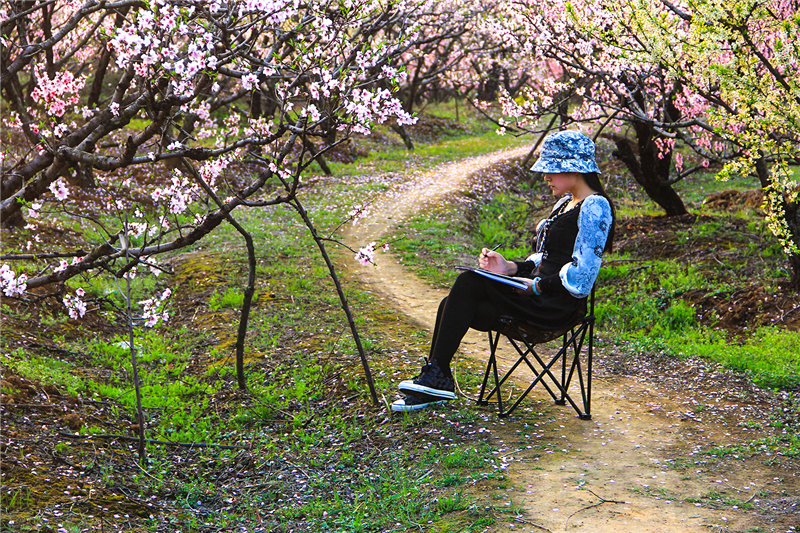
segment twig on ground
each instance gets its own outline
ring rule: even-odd
[[[513,450],[511,451],[506,454],[500,456],[500,458],[505,458],[511,455],[521,451],[524,449],[520,448],[517,448],[519,449]]]
[[[137,467],[141,470],[142,473],[154,480],[158,482],[163,482],[163,480],[159,480],[159,479],[153,476],[142,467],[139,463],[135,463]]]
[[[587,491],[593,495],[601,501],[597,503],[584,507],[574,512],[566,518],[565,527],[565,531],[567,528],[567,526],[570,519],[577,514],[582,511],[597,507],[606,503],[624,504],[624,501],[614,500],[608,500],[598,495],[592,491],[587,489]]]
[[[515,521],[519,523],[521,523],[532,526],[546,532],[552,533],[551,529],[546,528],[528,520],[524,519],[520,517],[515,517]]]

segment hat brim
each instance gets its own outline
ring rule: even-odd
[[[581,173],[589,173],[593,172],[600,173],[600,169],[594,161],[588,161],[580,159],[567,159],[545,158],[541,158],[529,169],[534,172],[549,173],[570,173],[574,172]]]

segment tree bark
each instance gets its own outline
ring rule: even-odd
[[[414,145],[412,140],[406,129],[402,126],[396,125],[392,125],[391,128],[400,136],[404,143],[407,149],[410,151],[414,150]]]
[[[788,257],[791,269],[790,289],[795,292],[800,292],[800,255],[795,254]]]
[[[145,447],[145,427],[146,421],[144,415],[142,404],[142,398],[140,382],[138,372],[138,359],[135,344],[131,298],[131,274],[125,274],[126,286],[127,322],[129,337],[129,345],[136,402],[136,407],[138,427],[138,453],[140,463],[143,467],[147,465],[147,457]],[[130,241],[128,237],[128,222],[126,217],[125,224],[123,228],[124,233],[121,237],[126,241],[124,245],[126,258],[130,262],[130,257],[128,254],[128,245]]]
[[[103,85],[105,81],[107,71],[111,57],[111,50],[105,46],[98,61],[97,68],[92,84],[87,104],[89,108],[97,106],[101,100]],[[130,9],[130,6],[125,6],[118,11],[115,20],[115,29],[121,28]]]
[[[657,147],[651,137],[637,127],[637,133],[639,148],[639,157],[635,152],[629,139],[615,137],[614,141],[617,149],[611,154],[624,163],[635,179],[642,187],[648,196],[664,210],[667,216],[678,216],[687,214],[688,212],[682,200],[668,180],[671,157],[659,159],[657,155]],[[644,124],[644,128],[650,128]]]
[[[333,172],[327,164],[325,160],[311,140],[304,136],[303,141],[304,147],[310,152],[312,156],[316,161],[326,176],[333,176]]]
[[[253,296],[255,291],[256,261],[254,243],[251,235],[229,214],[227,217],[228,222],[242,235],[245,240],[248,256],[248,282],[244,292],[243,302],[239,324],[237,332],[236,353],[236,365],[237,383],[240,390],[245,391],[247,390],[246,378],[244,370],[244,352],[246,336]]]
[[[379,405],[373,377],[370,368],[350,306],[332,260],[328,254],[324,244],[324,240],[320,237],[308,213],[298,199],[294,198],[290,205],[296,210],[303,220],[310,232],[317,245],[328,268],[330,276],[336,288],[340,301],[341,306],[345,314],[358,352],[362,363],[372,400],[374,405]]]

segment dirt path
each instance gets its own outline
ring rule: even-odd
[[[553,407],[538,390],[524,407],[548,414],[539,426],[524,428],[513,419],[495,419],[490,428],[500,450],[499,455],[509,462],[508,503],[524,511],[523,519],[497,525],[495,531],[626,533],[669,533],[770,531],[787,532],[800,525],[799,475],[797,462],[761,455],[750,458],[736,456],[712,457],[700,452],[720,445],[751,442],[760,436],[775,405],[773,398],[720,370],[695,363],[632,361],[600,351],[596,366],[591,421],[580,421],[569,407]],[[480,170],[504,159],[523,158],[530,148],[523,147],[441,166],[384,195],[372,208],[372,213],[348,229],[347,241],[360,244],[378,240],[406,216],[423,211],[446,195],[463,189],[470,179],[480,179]],[[360,278],[425,329],[432,330],[437,304],[446,293],[430,287],[386,256],[375,265],[356,269]],[[461,356],[483,361],[487,358],[485,334],[471,332],[462,343]]]

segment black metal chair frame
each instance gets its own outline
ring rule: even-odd
[[[537,384],[541,383],[558,405],[570,404],[576,411],[580,419],[591,420],[591,400],[592,360],[593,356],[595,291],[592,289],[589,299],[588,312],[570,325],[555,331],[533,330],[507,316],[500,319],[503,327],[498,330],[488,332],[490,352],[479,397],[477,401],[478,405],[488,405],[490,398],[496,394],[499,414],[501,418],[508,417]],[[536,377],[525,390],[519,395],[509,409],[504,410],[501,387],[524,361]],[[513,365],[501,378],[498,371],[496,352],[501,335],[506,337],[516,350],[519,357]],[[547,361],[535,350],[536,346],[559,338],[563,338],[561,348]],[[570,395],[569,387],[574,377],[579,383],[581,408]],[[494,379],[494,387],[486,393],[491,373]],[[545,380],[547,376],[554,386],[555,392]],[[585,366],[581,359],[581,355],[585,350]],[[560,361],[560,377],[553,374],[559,374],[557,365]]]

